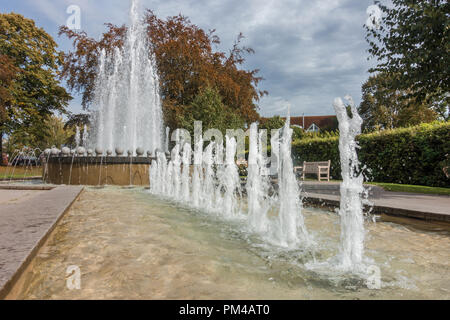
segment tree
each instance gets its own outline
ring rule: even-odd
[[[450,82],[449,32],[448,17],[450,10],[450,3],[445,0],[392,0],[393,7],[376,2],[383,14],[382,21],[379,29],[366,27],[366,38],[370,46],[369,53],[378,60],[378,65],[368,71],[378,73],[389,74],[389,85],[384,86],[394,92],[398,90],[404,94],[400,98],[407,100],[409,105],[422,106],[426,104],[443,118],[448,119]]]
[[[87,130],[90,126],[90,118],[89,114],[82,113],[76,114],[74,114],[70,113],[68,119],[64,125],[64,130],[69,130],[74,133],[68,138],[67,144],[74,146],[76,145],[75,141],[76,127],[78,126],[80,133],[83,137],[84,138],[86,134],[89,134],[83,130],[86,128]]]
[[[68,119],[65,124],[65,128],[69,127],[73,127],[77,126],[81,128],[81,127],[88,126],[90,125],[90,121],[89,114],[83,113],[76,114],[70,113],[68,117]]]
[[[42,28],[38,28],[33,21],[15,13],[0,14],[0,57],[3,57],[0,74],[9,74],[10,84],[8,85],[4,78],[1,80],[2,86],[0,129],[0,141],[4,134],[11,134],[16,130],[20,130],[29,141],[37,141],[45,127],[45,119],[55,111],[64,112],[71,97],[64,88],[59,85],[58,76],[62,60],[61,52],[56,50],[57,46],[53,39]]]
[[[381,73],[371,77],[362,85],[362,101],[358,109],[359,113],[364,120],[363,125],[365,130],[382,129],[389,129],[414,125],[424,122],[431,122],[437,119],[437,113],[425,103],[419,104],[413,99],[407,98],[407,92],[396,90],[392,90],[390,86],[392,80],[390,75]]]
[[[285,123],[285,119],[284,121],[279,115],[275,115],[275,116],[268,118],[261,118],[260,124],[259,127],[261,129],[265,129],[269,132],[273,129],[279,129],[283,127]]]
[[[202,129],[206,130],[210,128],[214,128],[219,130],[224,134],[226,134],[226,129],[234,129],[243,128],[244,124],[243,120],[227,106],[223,104],[222,99],[217,90],[209,87],[206,87],[200,91],[189,106],[185,110],[185,114],[178,119],[178,121],[182,128],[188,129],[192,134],[194,131],[193,125],[195,120],[202,121]]]
[[[145,20],[148,25],[148,32],[150,40],[153,45],[162,84],[162,94],[164,101],[166,120],[169,124],[185,113],[183,108],[190,103],[203,87],[209,86],[217,89],[225,105],[229,107],[242,117],[245,122],[250,123],[259,119],[256,103],[266,92],[255,89],[262,78],[257,76],[258,70],[243,70],[238,68],[245,62],[244,54],[254,53],[253,49],[241,45],[244,36],[240,33],[228,55],[223,52],[213,51],[212,46],[220,44],[220,40],[213,30],[206,32],[190,22],[188,18],[181,15],[169,17],[165,20],[158,19],[151,10],[147,10]],[[177,117],[170,116],[177,113]]]
[[[268,140],[270,144],[271,134],[271,130],[275,129],[279,129],[283,127],[285,123],[285,122],[279,115],[275,115],[275,116],[268,118],[261,118],[259,126],[259,129],[263,129],[267,130]]]
[[[19,69],[14,66],[12,59],[5,55],[0,55],[0,124],[6,123],[8,116],[7,108],[11,105],[13,97],[11,91],[12,93],[13,87],[12,89],[13,81],[17,78],[17,74]],[[0,156],[3,150],[3,132],[5,129],[0,125]]]
[[[82,95],[82,105],[84,109],[88,109],[94,98],[94,86],[97,73],[99,53],[103,49],[110,53],[117,47],[122,47],[124,38],[127,30],[125,26],[118,27],[108,23],[104,25],[109,29],[104,33],[99,41],[88,37],[85,32],[77,32],[70,29],[66,26],[61,26],[59,32],[59,36],[64,35],[73,41],[74,52],[63,53],[63,65],[60,78],[66,80],[68,88],[73,91]]]
[[[43,140],[43,147],[55,146],[58,148],[69,143],[69,139],[75,134],[75,132],[72,127],[66,127],[62,117],[57,116],[53,115],[46,118],[46,125],[45,136]]]
[[[160,19],[151,11],[147,10],[144,21],[147,25],[149,41],[152,47],[150,54],[155,54],[160,80],[160,85],[165,121],[172,129],[180,127],[180,118],[189,117],[188,111],[195,98],[206,88],[217,90],[225,106],[231,110],[244,121],[248,123],[255,121],[259,118],[257,111],[257,103],[260,97],[267,92],[257,90],[257,84],[263,79],[257,76],[258,70],[243,70],[239,67],[245,62],[244,53],[253,53],[253,49],[240,46],[244,36],[239,35],[229,54],[213,50],[213,46],[220,43],[219,38],[214,34],[214,30],[206,31],[191,23],[189,19],[181,15],[170,17],[164,20]],[[122,46],[126,30],[125,26],[118,27],[107,23],[107,30],[98,42],[82,32],[75,32],[65,27],[61,27],[59,35],[64,35],[73,40],[75,50],[65,55],[62,77],[67,80],[69,88],[83,94],[83,106],[87,109],[93,100],[93,90],[99,53],[100,49],[111,50]]]

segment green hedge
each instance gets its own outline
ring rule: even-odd
[[[442,168],[449,165],[450,149],[450,121],[445,122],[435,122],[412,127],[387,130],[361,135],[357,137],[360,147],[358,154],[361,164],[366,166],[365,174],[370,181],[397,183],[442,187],[450,187],[450,180],[445,175]],[[333,179],[341,179],[340,172],[340,164],[338,146],[338,136],[328,138],[316,138],[294,141],[292,146],[295,163],[300,164],[304,161],[320,161],[331,160],[331,175]]]

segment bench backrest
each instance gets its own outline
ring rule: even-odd
[[[306,173],[314,173],[318,172],[318,166],[329,166],[330,162],[328,161],[321,161],[319,162],[304,162],[304,164],[303,171]]]

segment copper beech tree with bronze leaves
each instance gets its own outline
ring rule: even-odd
[[[147,10],[144,18],[151,46],[149,54],[155,54],[160,80],[160,87],[163,104],[165,123],[173,129],[183,125],[188,116],[198,104],[192,102],[199,100],[198,95],[203,95],[205,91],[211,89],[219,94],[223,107],[220,111],[236,116],[242,120],[235,123],[249,123],[259,119],[257,101],[268,92],[257,89],[258,84],[262,79],[258,74],[258,70],[245,70],[241,68],[245,60],[244,55],[254,53],[253,49],[242,46],[243,35],[239,34],[236,41],[228,54],[212,48],[221,42],[213,30],[206,31],[193,24],[187,17],[181,15],[160,19],[150,10]],[[59,34],[64,35],[73,40],[74,51],[65,54],[62,78],[66,79],[70,89],[82,94],[82,104],[87,109],[93,101],[94,84],[97,71],[98,56],[101,48],[111,52],[114,48],[122,46],[126,33],[126,26],[117,26],[110,24],[106,24],[107,30],[98,41],[91,38],[84,32],[76,32],[61,26]],[[202,110],[195,110],[196,115]]]

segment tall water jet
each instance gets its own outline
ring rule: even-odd
[[[275,136],[275,140],[279,135],[279,141],[277,151],[279,152],[278,157],[278,183],[279,189],[278,193],[279,201],[279,212],[277,218],[275,237],[281,246],[289,247],[293,247],[301,243],[307,246],[310,241],[308,233],[305,226],[302,211],[302,204],[300,198],[300,192],[298,183],[293,170],[293,166],[291,154],[292,130],[290,127],[290,117],[289,112],[284,126],[279,133]],[[272,141],[276,143],[272,137]]]
[[[203,139],[201,136],[195,141],[194,148],[194,163],[193,167],[192,186],[192,196],[191,200],[194,207],[198,207],[200,204],[200,193],[203,177],[202,165],[203,147]]]
[[[180,145],[177,140],[177,142],[173,149],[172,148],[171,156],[171,160],[170,162],[172,163],[171,168],[172,172],[171,173],[171,182],[169,179],[169,183],[171,183],[173,187],[172,188],[172,195],[174,199],[181,200],[180,189],[181,191],[181,179],[180,181],[181,173],[181,166],[180,149]]]
[[[190,175],[191,153],[191,147],[189,143],[185,143],[183,147],[182,160],[182,164],[181,191],[181,200],[185,202],[189,201],[190,193]]]
[[[214,207],[215,187],[216,183],[215,182],[215,175],[213,167],[214,160],[213,159],[213,154],[214,142],[210,142],[206,148],[203,154],[203,169],[204,175],[202,192],[203,196],[202,203],[203,201],[203,207],[208,211],[216,211]]]
[[[246,187],[248,208],[248,219],[250,227],[257,232],[266,232],[269,223],[267,215],[270,205],[270,199],[268,195],[269,187],[269,182],[265,171],[266,169],[266,164],[262,148],[262,131],[258,136],[258,128],[256,123],[252,123],[250,127],[248,166],[247,170],[248,172]]]
[[[166,182],[165,178],[166,178],[167,165],[167,161],[166,156],[164,152],[159,152],[157,155],[157,166],[159,170],[158,173],[156,181],[157,181],[157,186],[155,186],[157,189],[157,193],[159,194],[163,194],[166,188]]]
[[[138,147],[151,151],[162,147],[162,137],[163,133],[161,103],[159,92],[159,79],[157,73],[155,59],[148,42],[145,27],[140,20],[138,10],[138,0],[132,0],[130,12],[130,23],[123,46],[112,51],[101,50],[100,54],[98,72],[95,83],[94,98],[94,105],[92,133],[90,137],[90,145],[99,147],[105,150],[119,147],[125,150],[129,149],[134,151]]]
[[[236,149],[236,140],[234,137],[230,138],[227,134],[226,137],[226,146],[225,163],[222,169],[220,179],[220,183],[222,187],[223,191],[223,214],[227,217],[235,217],[238,213],[238,208],[236,198],[236,192],[241,193],[240,187],[240,180],[237,166],[235,161]]]
[[[364,239],[365,233],[364,229],[363,206],[361,196],[364,192],[363,181],[363,176],[359,171],[359,162],[356,150],[359,147],[355,137],[361,133],[362,120],[358,113],[354,103],[350,95],[344,98],[349,101],[352,115],[353,116],[349,117],[346,107],[340,98],[335,99],[333,105],[336,112],[339,123],[339,145],[341,168],[342,182],[340,186],[340,192],[341,196],[339,213],[341,218],[341,267],[346,270],[351,270],[356,268],[362,263],[364,247]]]
[[[166,127],[165,135],[165,139],[164,144],[165,142],[165,152],[169,152],[169,140],[170,128],[168,127]]]
[[[219,139],[214,141],[214,149],[213,160],[215,164],[216,172],[216,187],[214,191],[214,206],[217,210],[216,211],[217,214],[222,214],[223,196],[223,183],[222,185],[223,177],[224,164],[223,153],[223,140]]]

